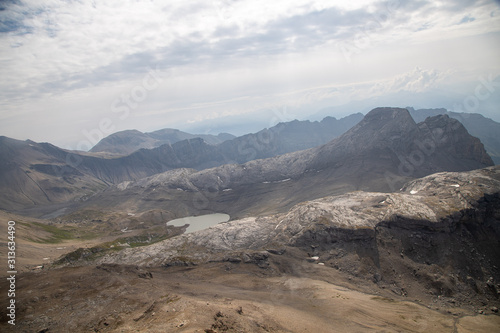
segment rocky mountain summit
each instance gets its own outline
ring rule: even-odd
[[[161,207],[180,217],[212,212],[225,212],[236,218],[286,210],[298,202],[356,190],[377,191],[393,191],[409,180],[440,171],[466,171],[493,165],[481,142],[470,135],[460,122],[443,115],[428,118],[417,125],[406,109],[392,108],[377,108],[368,113],[357,125],[342,135],[321,146],[263,159],[252,160],[243,164],[230,163],[236,157],[217,146],[208,144],[201,138],[185,140],[151,149],[141,149],[129,155],[113,158],[67,151],[46,143],[25,142],[4,138],[0,141],[0,153],[2,160],[0,179],[0,208],[26,212],[39,216],[56,211],[50,206],[59,204],[76,209],[93,208],[144,211]],[[247,151],[243,140],[238,150]]]
[[[428,117],[432,117],[441,114],[445,114],[452,118],[456,119],[461,122],[470,134],[480,139],[484,145],[486,150],[496,164],[500,164],[500,124],[478,113],[467,113],[451,112],[443,108],[437,109],[420,109],[416,110],[410,107],[407,107],[410,113],[417,123],[423,121]]]
[[[84,206],[101,209],[105,207],[124,210],[132,208],[141,212],[160,206],[179,217],[214,212],[225,212],[234,218],[267,214],[286,210],[300,202],[335,194],[358,190],[386,192],[397,190],[407,181],[441,171],[465,171],[492,166],[493,162],[478,139],[469,135],[467,131],[459,122],[444,115],[429,118],[417,125],[406,109],[394,108],[378,108],[368,113],[362,121],[341,136],[319,147],[265,159],[255,160],[242,164],[229,164],[206,170],[180,169],[158,174],[136,181],[127,181],[113,186],[87,202]]]

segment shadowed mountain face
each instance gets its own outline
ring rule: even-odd
[[[429,118],[417,125],[406,109],[379,108],[372,111],[356,126],[338,138],[320,147],[240,164],[231,164],[199,171],[188,169],[170,171],[134,182],[126,182],[110,188],[85,204],[93,207],[123,209],[149,210],[160,205],[177,216],[194,215],[211,212],[224,212],[236,217],[276,212],[286,209],[299,202],[328,195],[344,193],[355,190],[392,191],[399,189],[406,181],[440,171],[460,171],[471,170],[494,165],[479,140],[471,136],[459,122],[444,115]]]
[[[46,143],[37,143],[30,141],[19,141],[0,136],[0,208],[8,210],[15,210],[25,207],[50,204],[67,201],[83,199],[90,195],[107,187],[106,183],[81,168],[71,166],[77,156]]]
[[[424,120],[428,117],[445,114],[452,118],[459,120],[471,135],[479,138],[484,145],[487,152],[491,157],[495,164],[500,164],[500,124],[479,114],[450,112],[445,109],[422,109],[416,110],[412,108],[408,108],[410,113],[417,123]]]

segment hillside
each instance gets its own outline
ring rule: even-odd
[[[479,140],[469,135],[459,122],[446,116],[436,116],[416,125],[406,109],[380,108],[372,111],[356,126],[341,136],[320,147],[282,155],[276,157],[251,161],[244,164],[230,164],[206,170],[181,169],[170,171],[133,182],[128,181],[111,187],[82,206],[100,209],[136,210],[143,211],[161,206],[178,216],[196,215],[213,212],[225,212],[234,218],[282,211],[301,201],[357,190],[382,191],[387,192],[399,189],[406,181],[440,171],[466,171],[494,165]]]
[[[422,109],[416,110],[412,108],[407,108],[416,122],[419,122],[430,116],[435,116],[441,114],[445,114],[452,118],[459,120],[464,126],[470,134],[480,139],[484,145],[487,152],[496,165],[500,164],[500,123],[494,121],[479,114],[450,112],[445,109]]]
[[[76,251],[60,258],[52,269],[19,275],[17,324],[22,331],[119,331],[228,332],[232,331],[275,332],[303,331],[330,332],[333,326],[345,333],[372,330],[409,331],[418,330],[473,332],[494,332],[500,323],[498,294],[500,289],[499,252],[500,168],[491,168],[459,173],[439,173],[409,182],[398,193],[354,192],[301,203],[280,214],[236,220],[193,233],[170,238],[149,246],[105,250],[98,246]],[[2,287],[8,282],[3,278]]]

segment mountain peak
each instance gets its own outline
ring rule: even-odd
[[[407,116],[411,117],[407,109],[403,108],[387,107],[379,107],[372,110],[368,113],[366,114],[365,119],[373,121],[374,120],[385,120],[385,121],[401,117],[407,117]]]
[[[395,126],[401,126],[403,130],[409,127],[414,127],[416,124],[407,109],[402,108],[384,107],[380,107],[374,109],[368,113],[366,115],[359,125],[364,127],[368,125],[375,127],[379,129]]]
[[[372,110],[355,126],[338,139],[338,143],[343,142],[344,145],[347,145],[345,149],[355,153],[371,147],[391,147],[395,144],[400,145],[409,137],[413,137],[415,131],[418,131],[418,127],[408,111],[402,108],[380,107]],[[332,144],[336,145],[335,141],[326,145]],[[407,146],[408,142],[403,144]]]

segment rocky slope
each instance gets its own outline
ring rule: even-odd
[[[267,273],[306,276],[313,272],[326,281],[335,282],[341,276],[357,285],[359,289],[388,291],[397,296],[410,298],[439,307],[478,308],[487,306],[498,309],[500,292],[500,167],[458,173],[439,173],[409,182],[397,193],[355,192],[319,199],[298,204],[285,213],[262,217],[250,217],[221,224],[196,232],[175,237],[149,246],[99,254],[89,261],[88,253],[79,259],[73,255],[62,258],[58,263],[65,265],[112,264],[138,265],[143,267],[203,267],[208,263],[226,263],[226,271],[241,270],[253,265]],[[321,272],[313,267],[323,266]]]
[[[331,332],[390,331],[488,333],[497,331],[500,321],[498,314],[500,284],[500,166],[467,172],[439,173],[411,181],[396,193],[354,192],[301,203],[284,213],[261,217],[251,217],[218,225],[198,232],[174,237],[149,246],[123,249],[99,246],[87,247],[61,257],[57,265],[42,270],[18,274],[16,278],[16,332],[162,332],[166,330],[170,332]],[[8,331],[12,328],[7,322],[7,297],[0,300],[0,330]],[[8,290],[9,280],[0,279],[0,289]]]
[[[406,109],[378,108],[367,114],[361,122],[343,135],[319,147],[240,164],[226,164],[239,157],[231,156],[218,146],[208,144],[201,138],[189,139],[151,149],[141,149],[129,155],[115,158],[107,158],[66,151],[49,144],[39,144],[3,138],[0,142],[0,155],[3,161],[0,183],[0,208],[14,210],[75,200],[82,206],[94,205],[99,209],[107,207],[119,209],[128,208],[153,209],[160,205],[180,216],[198,214],[204,211],[225,211],[231,214],[266,213],[278,209],[286,209],[298,202],[327,195],[355,190],[387,191],[396,189],[407,180],[440,171],[460,171],[476,169],[493,164],[479,140],[471,136],[459,122],[446,116],[436,116],[416,125]],[[89,196],[112,184],[120,184],[88,201]],[[171,176],[180,172],[160,174],[178,168],[193,168],[201,171],[181,170],[182,177]],[[284,137],[294,131],[290,129],[281,131]],[[137,180],[157,174],[145,182]],[[260,152],[267,154],[272,151],[265,147]],[[236,150],[247,151],[243,144]],[[31,172],[38,178],[28,179]]]
[[[134,182],[126,182],[111,187],[85,205],[89,207],[102,208],[146,210],[153,209],[159,205],[179,217],[214,212],[226,212],[234,218],[283,211],[299,202],[334,194],[340,194],[355,190],[382,191],[393,191],[399,189],[406,181],[440,171],[465,171],[494,165],[479,140],[471,136],[459,122],[445,115],[429,118],[417,125],[405,109],[391,108],[380,108],[372,111],[357,125],[343,135],[320,147],[240,164],[232,164],[200,171],[185,169],[171,171]]]
[[[444,109],[422,109],[416,110],[412,108],[408,108],[410,113],[417,123],[426,119],[427,117],[445,114],[452,118],[459,120],[464,126],[470,134],[480,139],[484,145],[487,152],[492,158],[495,164],[500,164],[500,123],[496,122],[477,113],[465,113],[451,112]]]
[[[20,141],[0,136],[0,209],[13,210],[25,207],[36,206],[83,199],[107,187],[106,183],[86,171],[74,166],[73,162],[83,157],[61,149],[46,143],[37,143],[30,141]]]
[[[212,255],[237,250],[256,250],[284,246],[305,246],[309,243],[328,244],[332,245],[335,241],[336,233],[355,236],[357,234],[364,237],[374,236],[379,228],[399,228],[417,232],[454,232],[457,227],[472,222],[477,228],[488,227],[495,234],[500,232],[500,224],[493,222],[499,219],[500,166],[466,172],[456,173],[447,172],[434,174],[410,182],[404,185],[400,192],[390,193],[356,191],[337,196],[331,196],[298,204],[285,213],[260,217],[251,217],[220,224],[198,232],[184,235],[142,249],[129,249],[102,259],[103,262],[133,263],[151,265],[163,265],[173,257],[187,255],[191,253],[201,261],[213,259]],[[207,251],[192,250],[198,246],[204,247]],[[500,248],[493,248],[492,251],[499,251]]]

